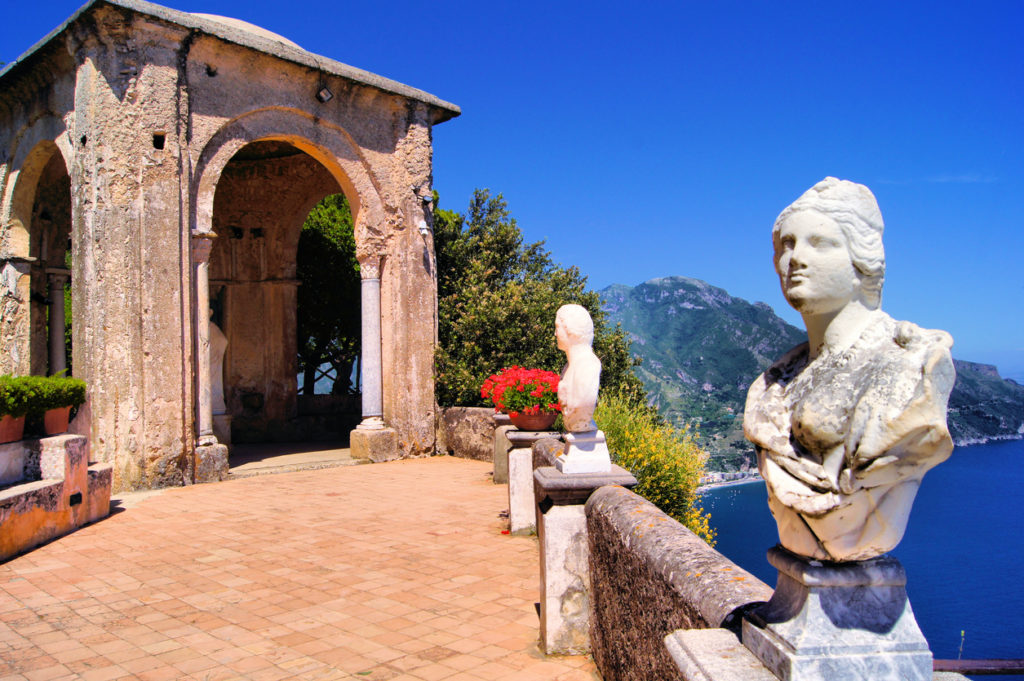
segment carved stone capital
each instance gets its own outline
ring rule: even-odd
[[[208,262],[211,254],[214,241],[217,235],[212,232],[193,232],[191,241],[193,261],[197,264],[203,264]]]
[[[380,279],[380,273],[381,257],[374,255],[372,256],[367,256],[359,260],[360,268],[360,275],[362,279]]]

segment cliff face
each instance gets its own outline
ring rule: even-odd
[[[749,303],[703,281],[684,277],[670,277],[651,280],[635,287],[613,285],[599,292],[611,321],[620,323],[633,341],[632,352],[644,360],[638,370],[652,401],[673,424],[698,428],[701,442],[710,453],[709,470],[735,470],[756,465],[753,449],[742,436],[743,410],[748,384],[776,359],[792,347],[806,340],[804,331],[784,322],[764,303]],[[955,360],[958,377],[950,401],[949,426],[957,444],[969,444],[1001,437],[1015,437],[1024,434],[1024,387],[1000,377],[994,366]]]

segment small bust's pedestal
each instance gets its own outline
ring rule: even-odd
[[[599,430],[580,432],[568,432],[563,436],[566,444],[564,452],[556,461],[555,466],[560,472],[568,474],[588,474],[592,473],[607,474],[612,470],[612,464],[604,433]]]
[[[507,433],[517,431],[515,427],[511,425],[510,417],[506,414],[498,412],[493,417],[495,427],[493,461],[493,477],[492,481],[496,484],[505,484],[509,483],[508,456],[512,446],[507,437]]]
[[[536,504],[534,496],[534,471],[532,447],[537,441],[550,438],[557,439],[561,437],[561,433],[550,431],[524,431],[513,429],[505,433],[511,447],[508,453],[507,467],[510,531],[512,535],[530,535],[536,532]]]
[[[589,625],[591,614],[589,567],[589,548],[584,505],[594,490],[605,485],[635,486],[638,481],[627,471],[614,464],[608,473],[582,474],[565,474],[550,466],[536,468],[533,474],[538,510],[538,533],[540,544],[541,579],[540,584],[540,624],[542,649],[548,654],[584,654],[590,651]]]
[[[769,603],[747,616],[742,625],[742,643],[779,678],[785,681],[807,681],[825,679],[871,679],[875,681],[932,681],[932,654],[915,620],[905,589],[906,575],[899,561],[888,555],[856,563],[829,564],[802,558],[776,546],[768,552],[768,561],[779,570],[778,585]]]

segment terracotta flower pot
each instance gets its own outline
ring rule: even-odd
[[[47,436],[65,433],[68,429],[69,425],[69,414],[72,407],[69,406],[47,410],[44,415],[44,430]]]
[[[15,442],[21,440],[24,432],[25,416],[14,417],[10,415],[3,415],[0,419],[0,444]]]
[[[540,413],[533,415],[518,414],[517,416],[510,416],[511,423],[521,431],[542,431],[549,430],[553,424],[557,416],[555,413]]]

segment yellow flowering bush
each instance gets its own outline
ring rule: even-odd
[[[707,457],[687,430],[679,430],[668,424],[651,409],[622,393],[610,391],[602,394],[594,417],[600,429],[605,433],[609,449],[615,463],[630,471],[639,481],[633,491],[657,506],[713,546],[715,541],[715,534],[709,523],[710,517],[698,504],[697,491]]]

